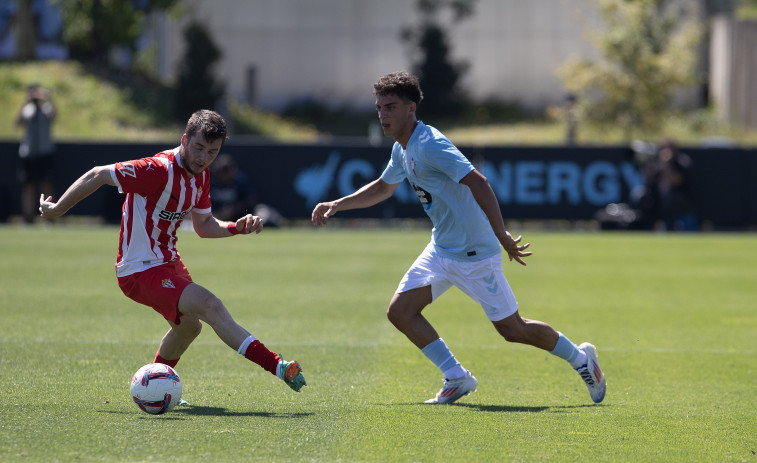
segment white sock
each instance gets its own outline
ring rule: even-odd
[[[443,374],[446,379],[458,379],[466,376],[466,370],[459,363],[451,368],[444,371]]]
[[[585,352],[583,350],[579,349],[579,353],[574,362],[571,363],[571,365],[575,369],[579,368],[587,363],[587,356]]]
[[[255,336],[251,335],[249,335],[242,343],[238,349],[238,353],[242,355],[245,355],[246,351],[250,344],[256,340]]]

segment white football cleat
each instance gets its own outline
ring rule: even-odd
[[[476,391],[478,381],[467,369],[464,377],[452,380],[446,379],[444,381],[444,385],[434,398],[424,401],[428,404],[450,404],[462,397],[469,394],[472,391]]]
[[[576,369],[579,374],[586,384],[592,399],[596,403],[602,402],[605,396],[606,390],[606,380],[599,365],[595,346],[589,343],[582,343],[578,347],[586,353],[587,357],[586,364]]]

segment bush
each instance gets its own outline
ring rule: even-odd
[[[225,86],[221,83],[216,81],[213,74],[214,63],[220,59],[221,51],[214,43],[208,32],[202,25],[193,21],[188,25],[184,31],[186,46],[186,51],[180,66],[177,81],[175,109],[175,114],[179,120],[185,120],[194,112],[200,109],[214,109],[225,92]]]

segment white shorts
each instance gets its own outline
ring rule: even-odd
[[[488,318],[492,321],[499,321],[517,312],[518,308],[517,302],[502,269],[502,253],[476,262],[459,261],[443,257],[434,252],[433,245],[429,244],[411,266],[402,279],[395,293],[400,293],[426,286],[431,286],[433,301],[454,285],[482,306]]]

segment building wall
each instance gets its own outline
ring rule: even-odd
[[[346,105],[367,109],[373,105],[372,84],[383,73],[410,68],[409,49],[400,42],[401,28],[418,24],[419,19],[414,0],[278,0],[274,2],[259,0],[194,0],[194,17],[209,28],[216,42],[225,52],[216,72],[227,84],[229,96],[240,101],[250,100],[263,107],[278,109],[293,100],[313,98],[336,105]],[[493,98],[519,102],[532,110],[564,101],[564,89],[555,75],[555,69],[571,55],[592,56],[595,52],[583,36],[588,26],[598,24],[590,0],[478,0],[474,15],[449,28],[454,60],[468,61],[469,69],[463,84],[473,97],[479,99]],[[164,75],[172,77],[183,54],[182,22],[169,19],[164,22],[162,49]],[[254,91],[249,90],[249,69],[254,69]]]
[[[710,85],[713,104],[725,122],[737,124],[750,128],[757,128],[757,85],[754,80],[757,69],[757,53],[754,46],[757,41],[757,21],[738,21],[724,15],[712,19],[711,25],[712,37],[710,44]]]

